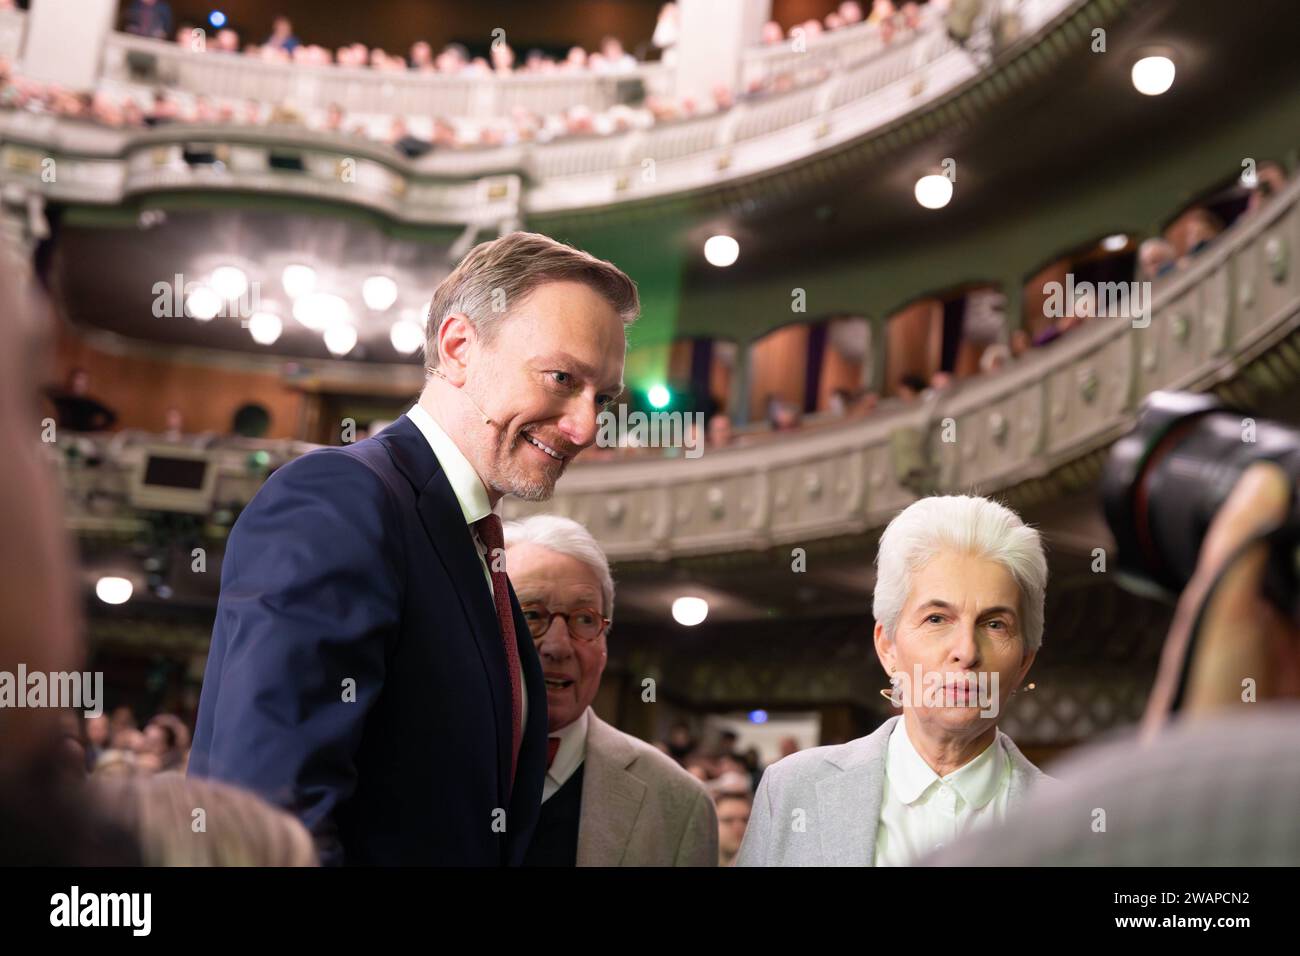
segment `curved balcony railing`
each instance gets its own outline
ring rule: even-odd
[[[555,499],[540,505],[506,499],[508,518],[538,511],[556,511],[585,523],[615,560],[663,560],[681,556],[760,549],[871,531],[923,493],[1003,492],[1054,479],[1063,491],[1094,476],[1100,452],[1132,426],[1138,401],[1152,390],[1231,388],[1236,381],[1258,381],[1267,386],[1300,380],[1300,354],[1289,339],[1300,327],[1300,188],[1298,181],[1253,217],[1225,232],[1190,271],[1155,286],[1149,315],[1135,318],[1097,318],[996,374],[969,379],[933,400],[759,446],[709,451],[694,460],[679,458],[575,465],[560,483]]]
[[[967,379],[928,402],[880,408],[869,417],[794,433],[760,444],[705,451],[702,456],[579,463],[568,471],[551,502],[532,504],[506,498],[507,518],[544,510],[567,514],[589,527],[615,561],[650,561],[806,544],[818,539],[868,534],[923,493],[974,492],[1027,500],[1065,494],[1091,484],[1106,446],[1131,427],[1140,398],[1157,389],[1215,390],[1249,404],[1251,394],[1300,384],[1300,184],[1297,180],[1254,215],[1222,234],[1189,271],[1157,282],[1148,313],[1134,318],[1097,318],[996,373]],[[130,534],[142,520],[125,507],[144,448],[163,443],[158,436],[113,436],[62,439],[50,451],[60,456],[69,488],[71,525],[83,534]],[[294,442],[234,443],[191,436],[184,443],[209,452],[215,465],[214,505],[230,517],[253,494],[267,471],[311,447]]]
[[[557,113],[579,103],[599,111],[649,92],[670,94],[673,72],[660,63],[646,63],[624,73],[604,75],[592,72],[484,77],[372,71],[365,68],[274,63],[247,56],[211,50],[196,52],[166,41],[113,32],[106,44],[103,77],[117,83],[145,83],[209,97],[292,104],[299,109],[322,109],[335,102],[349,114],[434,115],[450,119],[484,119],[506,116],[516,107],[540,114]]]

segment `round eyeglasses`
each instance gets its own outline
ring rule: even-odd
[[[574,639],[586,642],[595,642],[610,624],[609,620],[601,616],[595,608],[587,607],[578,608],[567,612],[552,610],[539,603],[528,603],[521,606],[524,618],[535,642],[540,642],[549,631],[556,616],[564,620],[569,634]]]

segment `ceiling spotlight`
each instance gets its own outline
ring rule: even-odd
[[[737,261],[739,253],[739,246],[736,239],[727,235],[716,235],[709,238],[704,245],[704,254],[707,262],[717,267],[728,267]]]
[[[374,311],[383,312],[393,305],[397,298],[398,290],[396,282],[391,278],[385,275],[374,275],[369,277],[363,282],[362,293],[363,299],[367,307]]]
[[[187,296],[185,302],[185,311],[187,315],[199,321],[208,321],[215,317],[222,307],[222,299],[212,289],[205,286],[196,286]]]
[[[390,333],[390,340],[395,350],[402,354],[412,354],[424,343],[425,335],[419,324],[404,319],[393,323]]]
[[[237,299],[243,295],[248,287],[248,281],[244,272],[235,266],[222,266],[213,271],[210,281],[212,288],[223,298],[227,300]]]
[[[1169,57],[1160,55],[1143,57],[1133,64],[1131,74],[1132,82],[1137,91],[1148,96],[1161,95],[1170,89],[1175,77],[1175,65]]]
[[[1106,251],[1113,252],[1120,251],[1127,247],[1129,241],[1127,235],[1123,234],[1114,234],[1104,238],[1101,243],[1102,248]]]
[[[925,208],[930,209],[937,209],[945,207],[951,200],[953,193],[953,186],[951,180],[946,176],[939,174],[932,174],[921,177],[916,183],[914,193],[917,202]]]
[[[282,333],[283,327],[282,322],[278,316],[268,312],[255,312],[248,321],[248,328],[254,341],[262,345],[270,345],[276,342]]]
[[[342,324],[333,326],[325,330],[324,339],[327,349],[333,354],[339,356],[345,355],[351,351],[356,344],[358,338],[356,329],[350,325]]]
[[[302,296],[294,302],[292,313],[295,319],[309,329],[319,332],[337,326],[345,324],[348,320],[350,313],[347,303],[339,296],[327,293],[311,293]]]
[[[672,608],[672,616],[679,624],[689,627],[698,625],[706,619],[709,609],[707,601],[698,597],[681,597],[673,601]]]
[[[106,576],[98,578],[95,588],[97,597],[104,603],[112,605],[118,605],[126,603],[131,597],[133,593],[133,585],[131,581],[125,578],[113,576]]]
[[[285,267],[282,273],[282,285],[286,294],[295,299],[314,291],[316,283],[316,273],[314,269],[308,266],[299,264],[292,264]]]

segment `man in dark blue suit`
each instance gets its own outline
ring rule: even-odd
[[[229,541],[188,772],[244,786],[295,812],[313,833],[324,863],[518,865],[538,817],[546,765],[546,690],[534,646],[506,573],[497,504],[504,494],[545,501],[572,457],[596,440],[598,413],[621,392],[626,333],[639,308],[635,286],[617,267],[537,234],[516,233],[476,247],[438,287],[431,306],[425,354],[428,376],[417,405],[382,433],[353,445],[315,451],[285,466],[270,477],[234,525]]]

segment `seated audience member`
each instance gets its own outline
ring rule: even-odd
[[[1153,281],[1171,273],[1176,267],[1176,253],[1172,245],[1162,237],[1153,237],[1145,240],[1139,245],[1138,256],[1140,278],[1145,281]]]
[[[273,20],[273,29],[271,34],[262,46],[263,50],[270,49],[277,49],[289,54],[301,43],[294,34],[291,22],[287,17],[280,15]]]
[[[421,40],[412,44],[408,59],[409,70],[428,73],[436,71],[431,45],[427,41]]]
[[[725,413],[719,412],[710,417],[707,426],[706,436],[708,446],[718,448],[725,447],[732,442],[732,424],[730,419]]]
[[[1290,510],[1293,491],[1288,475],[1273,464],[1256,464],[1241,477],[1206,533],[1194,574],[1179,600],[1140,733],[1075,750],[1052,768],[1056,784],[1037,793],[1013,816],[993,828],[971,833],[923,861],[931,865],[982,866],[1300,866],[1300,760],[1296,760],[1296,740],[1300,732],[1300,627],[1263,596],[1267,545],[1261,543],[1235,557],[1260,531],[1283,524]],[[1185,671],[1187,676],[1182,708],[1171,713],[1171,701]],[[1257,676],[1256,698],[1242,694],[1244,675]],[[1190,631],[1199,617],[1201,631],[1188,663]],[[1204,612],[1198,613],[1214,582],[1220,582]],[[1240,561],[1233,574],[1222,574],[1230,561]]]
[[[683,721],[677,721],[671,726],[665,745],[665,751],[675,760],[679,763],[683,763],[686,757],[696,750],[697,744],[691,732],[690,725]]]
[[[239,38],[238,34],[232,29],[226,28],[218,31],[216,38],[215,49],[221,52],[230,53],[238,53],[240,48]]]
[[[734,865],[744,838],[750,815],[752,803],[752,798],[747,791],[718,792],[715,798],[715,807],[718,819],[719,833],[719,852],[718,867],[729,867]]]
[[[1187,221],[1183,236],[1184,260],[1188,261],[1204,250],[1223,230],[1223,223],[1216,215],[1207,209],[1199,207],[1187,213]]]
[[[597,68],[597,72],[614,74],[625,73],[635,70],[637,65],[634,57],[625,51],[621,41],[613,36],[607,36],[602,39],[600,53],[601,59]]]
[[[65,389],[52,389],[47,394],[55,408],[57,427],[76,432],[95,432],[108,430],[116,423],[117,417],[113,410],[89,395],[89,373],[80,367],[71,369]]]
[[[1032,341],[1027,329],[1023,328],[1018,328],[1013,330],[1009,338],[1009,347],[1013,358],[1019,358],[1028,352],[1032,346]]]
[[[124,776],[93,780],[90,788],[97,807],[137,840],[144,866],[311,867],[318,863],[310,834],[298,819],[250,792],[215,781],[186,778],[178,773],[164,773],[153,776]],[[204,827],[195,826],[201,818]]]
[[[157,39],[167,39],[173,32],[173,15],[169,3],[164,0],[132,0],[126,16],[124,31],[130,34]]]
[[[536,515],[504,525],[507,570],[541,659],[546,686],[549,731],[548,762],[541,814],[524,864],[548,866],[716,866],[718,825],[712,802],[705,788],[658,749],[603,722],[591,709],[607,659],[606,639],[613,612],[614,589],[605,554],[587,530],[570,519],[553,515]]]
[[[1002,343],[992,343],[985,348],[981,354],[979,361],[980,373],[989,374],[1002,370],[1011,360],[1011,352],[1008,346]]]
[[[927,388],[927,384],[922,377],[914,373],[906,373],[900,379],[896,390],[899,398],[906,402],[917,400]]]

